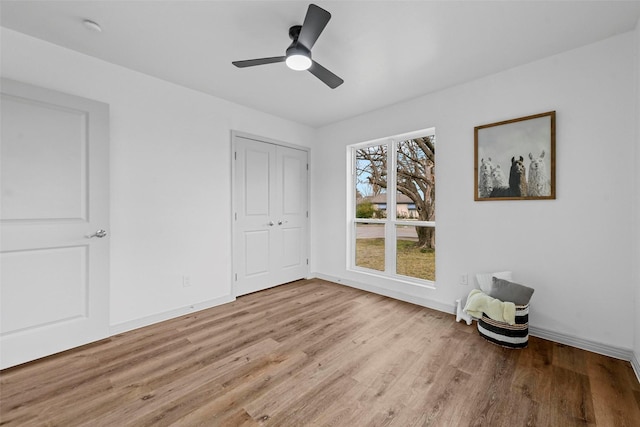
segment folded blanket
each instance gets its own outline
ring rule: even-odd
[[[489,317],[494,320],[507,323],[510,325],[515,325],[515,304],[512,302],[503,302],[495,298],[490,297],[478,289],[474,289],[469,294],[463,311],[476,318],[481,318],[483,312]]]

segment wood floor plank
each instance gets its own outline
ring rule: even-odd
[[[585,353],[581,352],[575,352],[572,347],[565,345],[556,343],[553,347],[553,357],[554,365],[566,369],[582,374],[587,374],[587,370],[585,357]]]
[[[475,327],[453,321],[455,316],[341,285],[315,279],[299,281],[244,296],[231,303],[117,335],[98,342],[0,372],[0,426],[252,426],[402,426],[637,426],[640,419],[640,386],[629,363],[533,337],[525,350],[509,350],[490,343],[479,336]]]
[[[594,406],[595,417],[598,423],[602,425],[629,426],[640,426],[640,412],[633,392],[630,393],[631,383],[634,379],[632,369],[629,364],[618,360],[613,360],[604,356],[592,353],[585,353]]]
[[[349,390],[345,390],[341,395],[340,398],[335,400],[333,404],[327,407],[325,411],[308,424],[311,427],[328,427],[332,426],[337,427],[345,426],[362,425],[361,420],[370,413],[370,409],[363,403],[358,400],[367,391],[366,387],[356,382]],[[344,404],[345,401],[350,402],[349,406]],[[355,418],[356,422],[353,421]]]
[[[283,352],[271,356],[268,360],[242,376],[235,373],[237,380],[225,382],[224,387],[224,392],[202,402],[198,402],[197,406],[175,422],[176,425],[195,425],[205,419],[214,425],[236,425],[238,417],[250,416],[244,408],[244,403],[252,400],[261,395],[269,393],[274,383],[285,381],[289,372],[299,367],[305,363],[307,356],[301,352],[288,353]],[[248,377],[252,381],[247,381]]]
[[[356,386],[357,382],[344,373],[337,371],[334,374],[325,378],[307,391],[293,398],[286,409],[274,412],[269,415],[264,415],[260,418],[268,420],[271,425],[284,426],[303,426],[312,423],[314,419],[323,413],[334,401],[342,398],[343,393],[347,392],[352,388]]]
[[[410,421],[411,425],[433,426],[440,425],[451,425],[451,417],[455,416],[459,406],[463,403],[456,397],[468,388],[468,383],[470,375],[446,363],[437,373],[428,394],[417,396],[417,404],[412,402],[408,405],[417,416],[415,419]]]
[[[136,420],[136,426],[146,426],[195,424],[204,419],[215,425],[223,424],[225,419],[235,419],[241,415],[238,410],[244,400],[252,398],[259,394],[266,392],[270,386],[269,380],[279,372],[293,368],[306,358],[302,353],[290,354],[280,353],[277,348],[274,352],[269,352],[242,363],[214,381],[210,381],[187,395],[182,395],[165,403],[153,411]]]
[[[552,343],[530,336],[529,346],[531,351],[522,351],[518,358],[511,387],[511,394],[513,403],[511,413],[519,413],[519,419],[524,420],[529,425],[552,425],[549,412],[539,409],[549,407],[557,397],[552,390],[553,367],[552,363],[553,353]]]
[[[550,405],[553,407],[551,422],[557,424],[568,425],[596,425],[596,418],[594,412],[590,382],[587,376],[565,368],[554,366],[552,373],[552,389],[555,395]]]
[[[201,365],[201,368],[188,375],[182,375],[175,377],[173,381],[156,388],[145,394],[139,393],[137,399],[104,416],[101,420],[105,425],[117,425],[119,420],[136,420],[136,425],[155,425],[162,424],[163,418],[168,417],[175,411],[179,412],[184,402],[216,395],[224,389],[224,381],[230,377],[242,376],[242,373],[251,368],[251,361],[262,357],[271,353],[277,349],[278,343],[271,339],[267,338],[226,357],[208,364]]]

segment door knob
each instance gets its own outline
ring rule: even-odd
[[[107,235],[107,231],[102,229],[98,229],[94,234],[85,236],[88,238],[92,238],[95,237],[102,238],[106,236]]]
[[[272,222],[271,220],[268,224],[269,226],[273,226],[274,224],[273,220]]]

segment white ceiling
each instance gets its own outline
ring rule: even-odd
[[[233,66],[231,61],[283,55],[289,43],[288,32],[289,26],[302,24],[309,1],[98,1],[13,1],[1,0],[0,9],[2,26],[144,73],[294,121],[318,127],[587,44],[634,29],[640,15],[640,1],[316,1],[318,5],[332,13],[332,18],[313,49],[313,59],[346,80],[343,85],[333,91],[309,73],[289,70],[283,63],[240,69]],[[102,33],[91,32],[81,24],[84,18],[100,23]]]

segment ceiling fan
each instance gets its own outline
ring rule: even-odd
[[[237,67],[241,68],[281,62],[285,62],[289,68],[296,70],[307,70],[331,88],[334,89],[345,81],[319,64],[311,58],[311,49],[324,29],[331,17],[330,13],[316,5],[310,3],[303,24],[290,27],[289,32],[289,36],[293,41],[286,51],[286,56],[271,57],[231,62]]]

